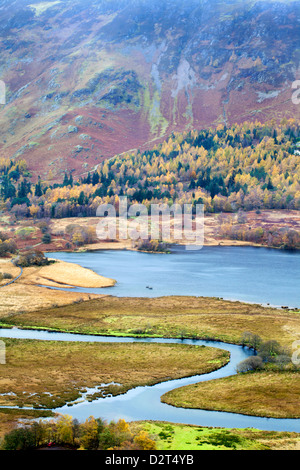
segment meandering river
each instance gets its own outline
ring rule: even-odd
[[[236,300],[276,306],[300,307],[300,253],[287,252],[260,248],[242,247],[208,247],[198,251],[189,251],[176,247],[171,255],[161,254],[150,254],[127,251],[108,251],[81,253],[49,253],[49,257],[75,263],[92,270],[104,276],[118,280],[115,287],[104,289],[75,289],[79,291],[133,297],[153,297],[173,295],[215,296],[230,300]],[[93,342],[141,342],[190,344],[211,346],[229,351],[231,356],[229,364],[218,370],[207,374],[159,383],[155,386],[137,387],[122,395],[97,399],[91,402],[83,399],[77,403],[69,404],[53,411],[70,415],[82,421],[92,415],[109,420],[123,418],[128,421],[139,420],[156,420],[215,427],[242,428],[250,427],[264,430],[300,432],[300,419],[284,419],[262,418],[222,412],[176,408],[161,402],[160,398],[165,393],[178,387],[234,375],[238,363],[253,353],[250,349],[224,343],[195,340],[119,338],[24,330],[14,329],[0,329],[0,338],[18,338],[42,340]]]
[[[212,427],[241,428],[247,428],[251,427],[256,429],[278,431],[300,432],[300,419],[283,419],[263,418],[230,413],[191,409],[178,408],[162,403],[160,399],[163,394],[176,388],[200,382],[222,378],[236,374],[236,365],[254,352],[240,346],[217,342],[197,340],[187,340],[152,338],[144,339],[94,336],[62,333],[52,333],[44,331],[24,330],[14,329],[0,329],[0,338],[33,339],[47,341],[107,342],[114,343],[145,342],[152,343],[204,345],[229,351],[231,356],[230,362],[225,366],[211,373],[163,382],[153,386],[142,386],[130,390],[125,394],[114,397],[99,398],[92,402],[83,399],[81,402],[64,406],[53,411],[71,416],[81,421],[86,419],[90,416],[100,417],[109,421],[122,418],[128,421],[141,420],[155,420]]]

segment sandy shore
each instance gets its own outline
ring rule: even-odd
[[[40,285],[52,287],[61,287],[66,288],[70,287],[95,288],[111,287],[115,285],[116,281],[99,275],[91,270],[87,269],[75,264],[61,261],[58,261],[53,264],[40,268],[27,268],[24,278],[24,282],[27,284]]]
[[[59,261],[49,266],[24,268],[22,277],[13,284],[1,288],[0,294],[1,298],[0,307],[0,315],[4,318],[14,313],[20,313],[36,310],[42,308],[49,308],[55,306],[62,306],[91,299],[102,297],[102,295],[97,295],[72,292],[71,287],[95,288],[110,287],[114,286],[116,281],[99,275],[90,270],[74,264]],[[0,260],[0,272],[5,272],[10,273],[15,277],[19,274],[20,269],[15,267],[9,260]],[[48,289],[39,286],[57,287],[60,288],[69,288],[69,291],[64,291]]]

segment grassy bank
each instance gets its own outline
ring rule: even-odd
[[[99,387],[90,394],[89,399],[91,399],[109,394],[117,395],[137,386],[144,385],[152,385],[159,382],[209,372],[223,366],[229,359],[229,354],[224,351],[204,347],[180,345],[130,343],[126,344],[100,343],[46,342],[30,340],[21,340],[5,339],[6,349],[6,363],[3,367],[3,372],[0,378],[0,406],[22,406],[55,408],[80,398],[83,392],[90,388]]]
[[[0,324],[34,328],[42,328],[88,334],[155,336],[176,337],[186,337],[202,339],[213,339],[233,343],[239,343],[245,331],[249,331],[260,336],[264,340],[276,340],[281,344],[291,347],[292,343],[300,337],[300,331],[299,312],[267,308],[257,305],[226,301],[215,298],[179,297],[166,297],[150,299],[144,298],[118,298],[106,296],[83,302],[74,299],[72,303],[58,307],[38,308],[34,311],[26,311],[6,314],[2,313],[0,319]],[[46,296],[50,293],[56,295],[56,291],[42,290]]]
[[[223,411],[248,415],[276,418],[300,418],[300,376],[299,372],[290,372],[286,371],[278,372],[261,371],[261,372],[242,374],[235,376],[197,384],[177,389],[167,393],[161,397],[163,402],[177,407],[206,409],[207,410]]]
[[[88,288],[96,288],[111,287],[115,285],[116,281],[102,276],[89,269],[84,268],[78,265],[61,261],[55,261],[54,263],[46,266],[40,267],[27,268],[24,274],[23,281],[27,284],[39,285],[62,288],[70,286]]]

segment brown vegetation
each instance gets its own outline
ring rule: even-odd
[[[104,277],[97,274],[92,271],[73,264],[59,261],[49,265],[25,267],[22,275],[16,283],[1,288],[1,294],[0,315],[6,318],[13,314],[19,315],[25,312],[33,311],[40,309],[63,306],[76,302],[81,302],[102,297],[100,295],[72,292],[69,288],[69,291],[47,289],[39,286],[45,286],[61,288],[68,288],[73,286],[93,288],[109,287],[114,285],[115,281]],[[10,273],[13,277],[17,277],[20,273],[20,269],[8,260],[0,262],[0,272],[5,272]],[[4,280],[0,281],[0,287],[8,282]]]
[[[175,406],[187,408],[195,408],[211,410],[231,412],[249,415],[279,418],[300,418],[299,406],[300,386],[299,373],[287,372],[277,373],[266,371],[256,373],[244,374],[208,382],[204,382],[189,386],[176,389],[162,396],[162,401]]]
[[[210,372],[221,367],[229,361],[229,354],[225,351],[205,347],[182,345],[126,343],[86,343],[5,339],[6,351],[6,364],[0,379],[0,406],[28,406],[50,408],[62,406],[69,402],[79,399],[84,391],[94,387],[98,388],[89,393],[89,400],[109,394],[117,395],[139,385],[151,385],[163,381]]]
[[[43,267],[40,269],[27,270],[24,277],[23,282],[30,284],[41,285],[55,287],[73,287],[94,288],[113,287],[116,281],[104,277],[90,270],[75,264],[61,261],[55,261],[54,263]]]
[[[8,316],[3,313],[0,318],[1,322],[22,327],[38,327],[75,332],[97,334],[120,335],[133,335],[198,338],[207,339],[215,339],[235,343],[242,343],[244,331],[249,331],[260,336],[264,340],[276,340],[284,346],[291,347],[292,343],[300,337],[299,314],[292,311],[267,308],[257,305],[226,301],[221,299],[213,298],[181,297],[141,298],[118,298],[107,296],[85,302],[84,304],[76,303],[58,308],[42,308],[25,312],[21,315],[16,314]]]
[[[11,251],[7,250],[7,243],[5,242],[5,253],[1,256],[7,256],[11,252],[15,253],[17,249],[23,252],[37,249],[44,252],[83,250],[127,249],[132,250],[137,249],[131,240],[111,241],[98,240],[95,236],[96,226],[99,222],[99,218],[95,217],[83,218],[71,218],[36,221],[17,220],[12,214],[8,217],[0,217],[0,230],[6,239],[11,237],[9,243],[13,243]],[[243,246],[247,245],[284,247],[297,246],[292,235],[291,243],[287,243],[291,234],[295,233],[299,236],[300,231],[300,218],[299,211],[287,210],[263,210],[259,211],[241,212],[235,214],[205,214],[205,228],[204,246],[211,246],[219,245],[226,246]],[[50,235],[52,241],[47,244],[43,243],[45,233]],[[172,238],[163,242],[170,243],[175,242]]]

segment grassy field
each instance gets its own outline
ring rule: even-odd
[[[250,226],[254,229],[260,227],[266,230],[272,231],[277,229],[288,228],[300,231],[300,222],[299,211],[294,210],[262,210],[258,215],[255,211],[245,212],[245,226]],[[243,241],[225,239],[219,234],[221,225],[220,214],[207,214],[205,218],[205,237],[204,242],[205,246],[237,246],[252,245],[252,243]],[[53,233],[63,233],[68,225],[73,224],[77,224],[83,226],[96,226],[99,222],[99,218],[95,217],[87,218],[51,219],[51,229]],[[102,242],[86,246],[89,249],[123,249],[121,248],[131,249],[131,242],[118,241],[118,243]],[[236,223],[237,214],[226,214],[226,219],[232,223]],[[62,249],[58,245],[56,249]],[[51,248],[54,252],[55,247]]]
[[[1,366],[0,389],[0,408],[4,406],[24,406],[54,408],[78,399],[87,388],[98,387],[103,384],[98,390],[93,392],[92,397],[103,396],[109,393],[116,395],[140,385],[152,385],[159,382],[208,372],[217,369],[227,363],[230,355],[225,351],[198,346],[191,346],[176,344],[170,345],[130,343],[124,344],[102,343],[47,342],[31,340],[21,340],[5,339],[6,349],[6,364]]]
[[[203,339],[214,339],[232,343],[239,343],[244,332],[248,331],[258,335],[264,340],[276,340],[286,347],[291,348],[293,342],[300,338],[300,331],[299,312],[267,308],[257,305],[246,304],[239,302],[232,302],[214,298],[178,297],[165,297],[153,299],[141,298],[118,298],[106,296],[83,302],[74,299],[72,304],[60,307],[42,308],[20,314],[2,313],[0,319],[2,325],[13,325],[21,327],[42,328],[91,334],[180,337],[189,337]],[[54,291],[43,290],[46,296]]]
[[[191,408],[231,412],[249,415],[276,418],[300,418],[300,376],[299,372],[274,372],[262,371],[255,373],[250,373],[202,383],[176,389],[162,396],[162,401],[176,407]]]
[[[280,432],[260,431],[249,429],[216,429],[194,426],[152,421],[154,422],[139,422],[135,423],[135,427],[146,431],[156,440],[158,450],[300,450],[300,435],[295,433]]]

